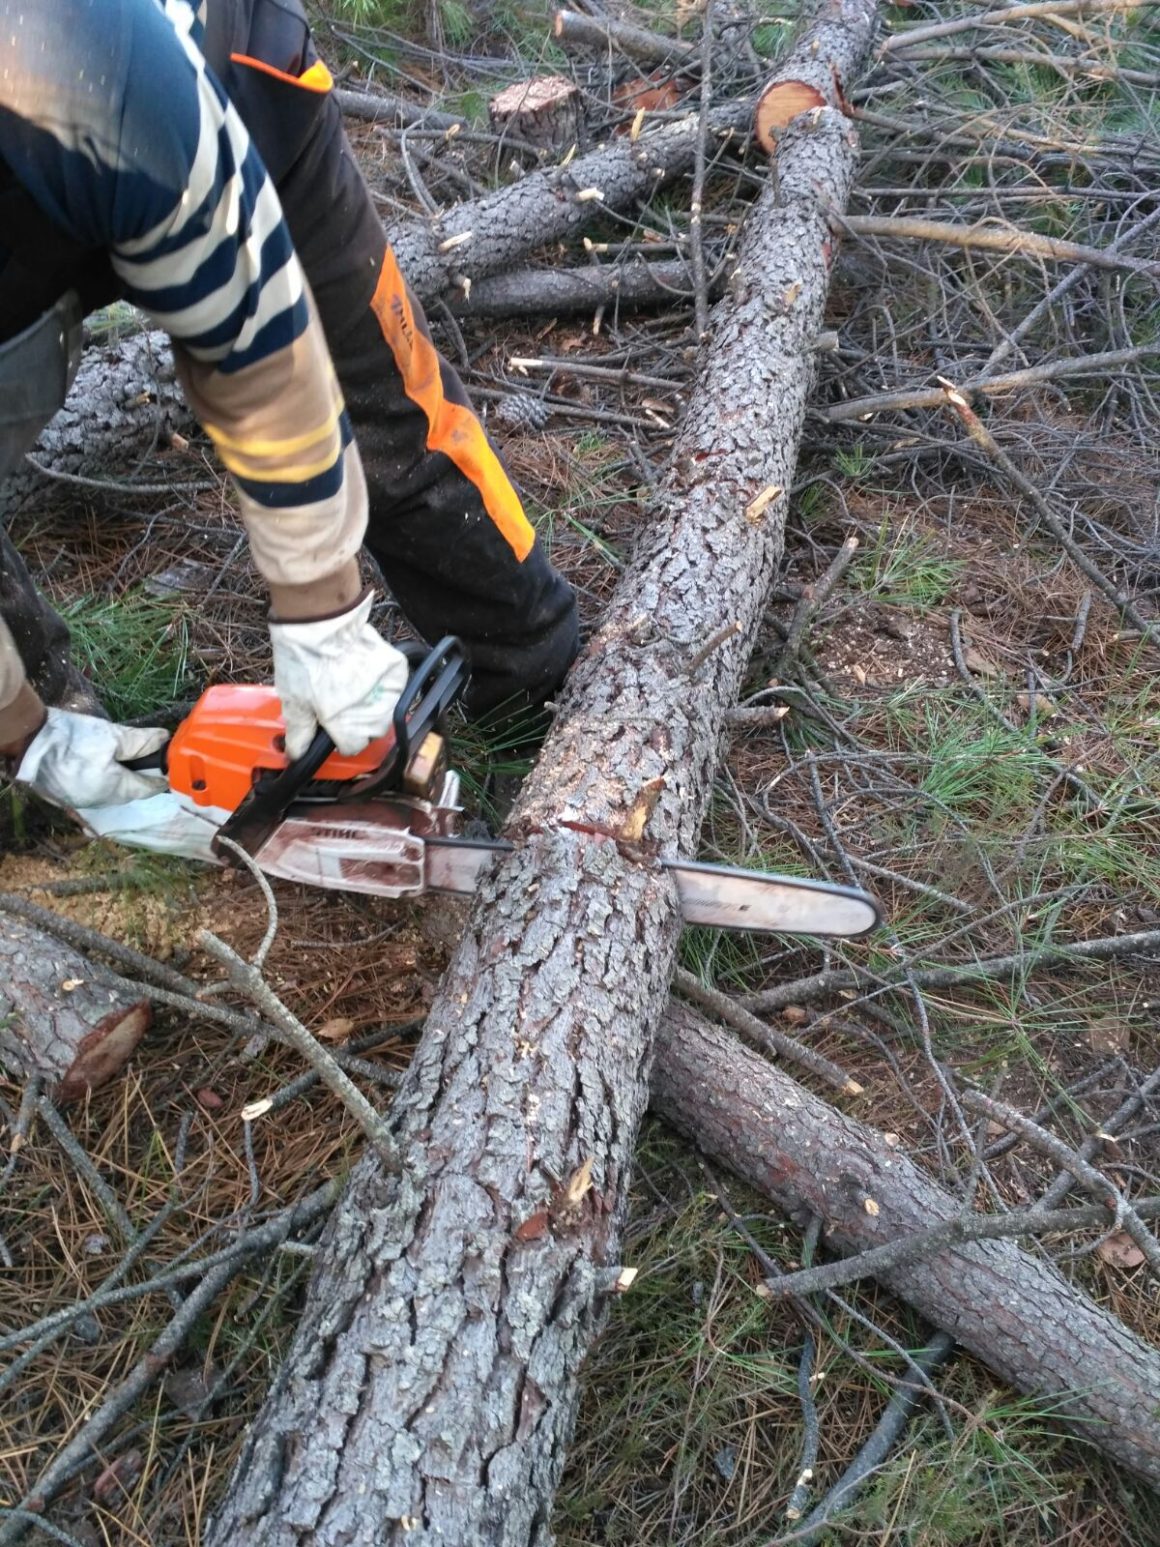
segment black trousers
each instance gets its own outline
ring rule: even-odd
[[[405,617],[428,642],[450,632],[463,639],[473,667],[467,707],[477,715],[508,702],[541,702],[558,684],[579,648],[575,600],[570,587],[553,569],[452,368],[435,353],[422,309],[400,275],[331,94],[295,84],[314,56],[296,0],[211,0],[208,54],[273,176],[297,252],[316,299],[363,463],[370,497],[366,542]],[[49,702],[68,692],[67,629],[48,604],[33,595],[26,570],[5,536],[0,541],[0,609],[17,639],[29,676]],[[251,58],[273,67],[277,74],[253,67]]]

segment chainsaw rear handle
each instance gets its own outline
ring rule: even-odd
[[[446,636],[431,650],[416,641],[403,641],[398,647],[413,669],[393,714],[394,751],[379,770],[352,786],[350,798],[359,798],[389,785],[405,771],[413,753],[465,687],[470,672],[458,637]],[[281,771],[264,777],[282,793],[289,790],[288,805],[314,776],[336,747],[326,731],[320,727],[305,753]],[[160,748],[139,758],[120,760],[123,766],[134,772],[167,772],[169,741]]]
[[[399,789],[412,754],[467,685],[469,669],[460,639],[448,635],[424,656],[399,697],[393,716],[393,745],[381,768],[352,784],[345,798],[357,800],[384,789]],[[230,838],[252,855],[307,787],[336,748],[328,732],[320,727],[305,753],[278,773],[268,773],[256,780],[250,793],[222,826],[214,840],[215,850],[221,837]]]

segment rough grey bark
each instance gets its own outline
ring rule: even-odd
[[[691,302],[693,294],[689,265],[682,259],[650,262],[636,258],[627,262],[572,269],[521,270],[508,274],[495,274],[473,285],[467,297],[460,292],[448,303],[454,315],[487,318],[554,315],[592,310],[599,306],[651,306]],[[721,283],[716,280],[710,287],[712,296],[720,293]]]
[[[405,1167],[392,1179],[372,1154],[360,1161],[321,1247],[299,1330],[272,1392],[253,1424],[207,1544],[543,1544],[574,1411],[579,1365],[601,1318],[601,1275],[613,1273],[633,1143],[646,1096],[651,1036],[664,1010],[680,925],[677,898],[652,856],[694,846],[711,789],[716,748],[782,548],[785,488],[791,483],[827,286],[831,239],[826,209],[844,206],[855,164],[855,140],[839,111],[827,109],[791,128],[781,146],[778,177],[762,197],[742,243],[730,298],[721,304],[647,548],[631,567],[561,696],[556,724],[508,827],[517,845],[478,895],[392,1119]],[[870,51],[873,0],[842,0],[840,10],[862,56]],[[698,665],[697,654],[726,618],[743,625]]]
[[[0,1065],[17,1081],[39,1076],[59,1102],[72,1101],[105,1083],[122,1069],[151,1023],[151,1008],[147,999],[135,999],[94,982],[92,969],[84,957],[48,934],[11,916],[0,925]]]
[[[693,167],[699,125],[695,116],[643,132],[636,141],[621,136],[565,165],[542,169],[481,198],[454,207],[434,219],[390,222],[386,231],[404,276],[425,303],[463,290],[462,277],[476,281],[519,265],[535,247],[576,234],[602,208],[623,210],[650,198],[654,190]],[[713,109],[708,122],[714,135],[740,137],[748,132],[752,104],[738,102]]]
[[[359,91],[337,88],[333,95],[343,115],[362,121],[388,123],[394,126],[414,125],[443,130],[464,124],[464,118],[408,101],[393,94],[374,91]]]
[[[86,350],[67,401],[42,434],[32,456],[56,474],[106,482],[129,478],[142,479],[142,464],[150,458],[146,476],[157,482],[154,454],[171,450],[174,432],[188,432],[193,424],[177,383],[168,337],[159,331],[139,333],[108,344],[97,344]],[[0,491],[0,523],[31,495],[44,486],[44,478],[31,463],[6,481]],[[187,480],[205,469],[178,461],[181,471],[167,470],[177,483]]]
[[[873,1129],[835,1109],[779,1069],[675,1001],[658,1032],[652,1087],[652,1109],[708,1155],[760,1190],[791,1214],[813,1213],[825,1220],[825,1241],[836,1253],[850,1254],[920,1231],[963,1212],[960,1204]],[[1082,1438],[1156,1487],[1160,1487],[1160,1353],[1066,1281],[1050,1263],[1006,1239],[962,1244],[881,1275],[883,1283],[1014,1387],[1040,1398]],[[876,1215],[865,1211],[868,1198],[879,1206]]]
[[[686,40],[669,37],[605,17],[592,17],[568,10],[561,10],[556,13],[552,32],[565,48],[580,47],[623,56],[643,63],[660,64],[671,61],[692,61],[699,54],[700,45]]]

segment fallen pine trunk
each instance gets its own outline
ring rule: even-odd
[[[135,999],[94,982],[92,969],[84,957],[54,937],[9,915],[0,927],[0,1065],[16,1082],[39,1078],[57,1102],[69,1102],[104,1084],[121,1071],[150,1025],[152,1012],[147,998]]]
[[[171,448],[175,431],[189,433],[194,426],[176,379],[168,336],[153,330],[87,349],[65,404],[42,433],[32,457],[59,479],[92,478],[101,481],[115,480],[129,472],[137,473],[143,460]],[[31,462],[4,481],[0,496],[0,523],[6,520],[31,493],[44,486],[44,477]],[[175,483],[206,472],[199,459],[189,458],[191,472],[177,472]],[[150,470],[161,478],[174,477],[171,465],[162,472],[154,462]]]
[[[829,106],[786,129],[776,171],[743,237],[729,298],[721,303],[648,540],[562,693],[555,725],[509,826],[517,847],[481,887],[392,1116],[402,1170],[389,1175],[375,1153],[362,1158],[326,1232],[296,1337],[267,1401],[254,1421],[206,1544],[536,1543],[548,1541],[551,1505],[573,1419],[579,1366],[601,1322],[605,1290],[614,1277],[633,1146],[646,1099],[652,1034],[664,1011],[681,923],[674,889],[653,858],[657,851],[693,850],[710,794],[718,740],[781,556],[785,505],[807,401],[833,246],[827,210],[845,206],[857,148],[843,114]],[[847,77],[870,52],[873,0],[838,0],[802,41],[804,50],[825,49]]]
[[[852,1254],[925,1229],[961,1214],[963,1206],[873,1129],[841,1113],[785,1073],[675,1000],[659,1029],[651,1092],[653,1110],[698,1148],[793,1214],[808,1211],[824,1219],[826,1243],[837,1253]],[[960,1244],[878,1275],[885,1285],[1015,1388],[1049,1401],[1049,1410],[1085,1441],[1160,1488],[1160,1424],[1155,1401],[1160,1388],[1160,1353],[1065,1280],[1051,1264],[1007,1239]],[[877,1203],[877,1212],[866,1212],[867,1198]]]
[[[647,201],[658,187],[693,168],[699,129],[696,114],[675,123],[643,132],[637,140],[622,136],[563,165],[538,170],[483,197],[451,208],[434,219],[389,222],[386,233],[406,279],[424,303],[465,290],[464,279],[473,282],[518,266],[534,248],[575,235],[602,209],[622,210]],[[749,129],[753,105],[739,101],[712,109],[708,121],[713,136],[741,138]]]
[[[672,38],[602,16],[594,17],[567,10],[561,10],[556,13],[553,24],[553,35],[563,46],[593,49],[600,52],[618,54],[643,63],[660,64],[675,60],[692,62],[700,51],[700,45],[678,38]]]

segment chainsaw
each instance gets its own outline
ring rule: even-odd
[[[460,835],[460,777],[448,764],[445,717],[466,684],[469,669],[458,639],[447,637],[419,661],[396,707],[390,731],[354,756],[342,755],[321,728],[302,757],[292,760],[286,754],[281,706],[272,686],[210,686],[162,750],[127,766],[165,772],[170,792],[124,805],[78,812],[90,832],[132,845],[228,865],[241,863],[239,849],[265,874],[305,885],[395,899],[427,892],[470,895],[492,861],[513,848],[507,841]],[[658,862],[674,877],[686,923],[735,930],[835,936],[861,936],[881,922],[876,900],[858,888],[662,856]]]

